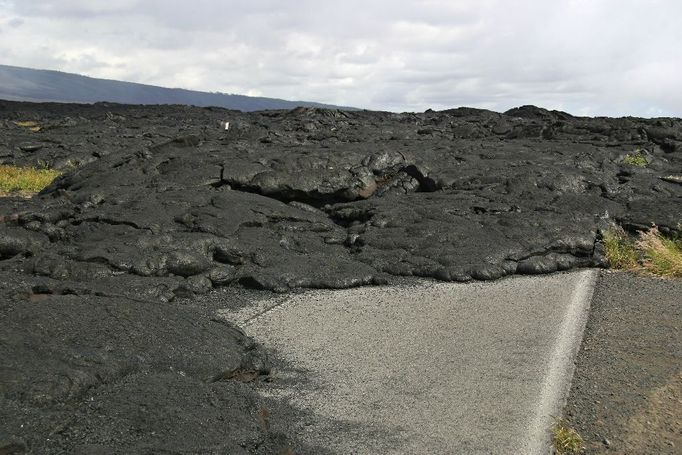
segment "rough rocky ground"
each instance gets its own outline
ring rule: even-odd
[[[603,272],[596,289],[565,412],[569,424],[576,428],[585,440],[587,454],[682,454],[682,281],[638,276],[628,273]]]
[[[272,407],[240,379],[239,373],[259,375],[269,371],[269,361],[242,332],[212,317],[198,305],[166,303],[112,297],[44,294],[32,292],[33,284],[16,275],[0,274],[2,301],[0,312],[3,328],[0,334],[0,391],[0,453],[69,454],[212,453],[229,454],[252,453],[272,454],[284,451],[289,443],[285,435],[270,432],[258,416],[263,410]]]
[[[472,109],[406,114],[303,109],[245,114],[221,109],[174,106],[148,107],[99,104],[89,106],[0,102],[0,164],[45,165],[66,172],[34,199],[0,198],[0,270],[3,285],[0,309],[6,329],[0,332],[2,410],[0,445],[36,453],[119,448],[128,453],[162,448],[170,453],[239,453],[222,445],[227,439],[247,452],[286,450],[286,436],[269,433],[258,398],[243,381],[268,375],[268,363],[260,349],[234,327],[213,321],[202,309],[202,297],[220,288],[233,290],[235,301],[248,289],[282,292],[298,288],[339,288],[391,281],[393,276],[422,276],[445,280],[493,279],[516,273],[540,273],[604,264],[600,230],[615,222],[630,230],[656,223],[663,232],[680,234],[682,203],[682,122],[678,119],[588,119],[528,106],[499,113]],[[647,167],[629,166],[623,159],[637,150],[646,158]]]

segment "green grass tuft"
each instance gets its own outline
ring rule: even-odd
[[[576,430],[568,426],[566,422],[560,421],[555,426],[552,431],[553,435],[553,442],[557,455],[576,455],[581,453],[583,449],[583,440]]]
[[[603,239],[607,259],[610,267],[618,269],[631,270],[638,268],[638,257],[637,250],[625,231],[622,228],[618,227],[605,232]]]
[[[627,154],[623,159],[624,163],[632,166],[641,167],[645,167],[649,164],[646,157],[639,149],[632,154]]]
[[[11,166],[0,165],[0,193],[18,193],[23,194],[39,192],[51,183],[61,172],[49,169],[37,169],[32,167],[26,168]]]

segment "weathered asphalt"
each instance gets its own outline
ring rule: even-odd
[[[411,286],[371,287],[332,291],[313,291],[236,312],[224,312],[222,316],[237,322],[248,334],[283,357],[288,366],[276,375],[279,379],[268,387],[268,391],[317,417],[297,428],[289,428],[305,441],[340,454],[422,454],[427,453],[504,454],[530,454],[549,453],[549,432],[565,401],[597,274],[593,269],[545,276],[515,277],[494,282],[460,284],[425,282]]]

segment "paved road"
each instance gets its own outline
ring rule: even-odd
[[[224,315],[240,323],[247,333],[282,355],[289,366],[279,373],[280,384],[271,392],[316,415],[305,426],[290,429],[312,444],[327,448],[338,454],[528,454],[549,453],[549,429],[560,412],[569,385],[575,353],[579,345],[597,272],[584,271],[533,277],[515,277],[495,282],[462,284],[423,282],[417,285],[309,292],[276,302],[274,309],[265,301],[261,307]]]

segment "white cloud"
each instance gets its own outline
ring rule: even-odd
[[[682,115],[682,95],[677,86],[682,69],[681,30],[682,3],[675,0],[563,0],[558,2],[489,0],[470,1],[458,0],[347,0],[343,2],[263,0],[239,1],[201,0],[0,0],[0,63],[77,72],[89,75],[176,87],[318,101],[387,110],[419,110],[467,105],[503,110],[522,104],[535,104],[576,113],[619,115]]]

